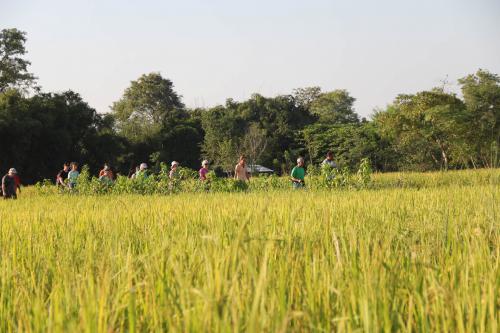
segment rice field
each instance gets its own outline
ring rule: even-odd
[[[43,195],[27,189],[17,201],[0,200],[0,332],[15,332],[299,332],[498,332],[500,323],[500,169],[443,173],[375,175],[376,188],[360,190],[308,191],[257,191],[246,193],[184,193],[166,196],[116,195],[99,196]]]

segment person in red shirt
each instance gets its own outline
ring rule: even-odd
[[[19,194],[21,193],[21,180],[19,176],[16,171],[15,175],[14,173],[14,178],[16,190],[18,190]]]

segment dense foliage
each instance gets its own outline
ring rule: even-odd
[[[459,80],[463,97],[436,88],[414,94],[400,94],[386,109],[376,111],[372,120],[360,119],[353,107],[355,99],[343,88],[325,93],[318,87],[299,88],[288,95],[266,97],[256,94],[241,103],[228,98],[225,104],[205,109],[189,109],[183,103],[172,82],[158,73],[146,74],[131,82],[121,98],[113,104],[109,113],[99,114],[75,92],[43,93],[36,85],[34,75],[28,72],[29,61],[24,59],[26,35],[15,29],[4,29],[0,34],[0,171],[16,166],[26,184],[45,179],[53,179],[63,162],[73,160],[88,165],[91,174],[95,174],[106,161],[124,176],[139,163],[147,161],[155,172],[160,172],[160,162],[179,161],[182,166],[197,169],[202,158],[209,159],[218,176],[231,173],[239,154],[246,154],[250,164],[260,164],[275,170],[278,175],[288,173],[299,155],[303,155],[308,164],[319,165],[327,150],[332,150],[340,167],[355,171],[364,158],[369,159],[375,171],[411,170],[422,171],[467,168],[497,167],[500,142],[500,76],[482,69]]]

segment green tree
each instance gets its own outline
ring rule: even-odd
[[[375,169],[382,171],[391,171],[395,169],[397,161],[396,156],[389,142],[381,137],[376,126],[373,122],[366,122],[361,124],[350,124],[330,125],[318,123],[308,126],[303,130],[304,136],[304,143],[308,150],[311,163],[319,164],[325,157],[326,151],[331,150],[334,154],[334,160],[342,167],[346,166],[353,170],[357,169],[362,159],[367,158],[370,160]]]
[[[110,132],[100,131],[101,123],[101,117],[76,93],[69,91],[58,94],[38,94],[27,99],[18,90],[9,90],[4,93],[0,93],[0,157],[0,169],[4,170],[9,167],[15,166],[20,172],[24,181],[28,183],[45,178],[53,179],[63,162],[73,160],[90,165],[94,172],[103,161],[112,161],[113,156],[118,156],[124,149],[123,142]]]
[[[246,156],[249,163],[248,164],[252,166],[260,162],[261,156],[265,153],[267,146],[267,142],[266,131],[262,129],[255,123],[251,123],[242,141],[242,146],[241,150]]]
[[[394,142],[396,151],[403,156],[402,167],[425,170],[439,168],[448,169],[450,162],[450,158],[455,158],[455,163],[463,163],[462,154],[468,120],[464,103],[453,94],[448,94],[439,89],[420,92],[414,95],[399,95],[392,106],[385,111],[375,115],[375,120],[382,133]]]
[[[297,155],[303,152],[301,145],[301,129],[315,120],[306,109],[297,105],[292,95],[279,96],[272,98],[267,98],[256,93],[248,100],[243,102],[227,101],[225,106],[219,106],[203,112],[202,121],[205,136],[202,150],[205,156],[213,161],[219,161],[217,157],[221,150],[220,144],[228,146],[227,141],[231,139],[231,144],[236,150],[236,155],[241,149],[247,134],[251,127],[260,132],[266,139],[266,148],[261,151],[259,159],[265,165],[273,165],[275,159],[279,158],[278,163],[283,162],[283,153],[286,149]],[[234,155],[233,160],[238,157]]]
[[[143,74],[138,80],[132,81],[130,86],[126,89],[122,98],[113,104],[112,109],[113,115],[116,120],[116,127],[119,133],[120,133],[133,142],[142,142],[146,140],[154,139],[164,126],[169,126],[180,118],[187,118],[181,98],[173,89],[173,83],[169,80],[164,78],[158,73]]]
[[[222,167],[225,172],[232,170],[231,166],[236,159],[239,151],[240,141],[245,129],[245,121],[237,112],[238,105],[231,100],[227,100],[226,106],[218,106],[206,111],[202,112],[202,124],[205,135],[202,146],[202,151],[205,158],[209,159],[214,167],[217,166]]]
[[[358,115],[355,112],[353,106],[355,99],[345,90],[333,90],[335,91],[324,93],[322,94],[311,102],[310,107],[310,112],[319,117],[319,121],[323,123],[335,124],[358,123],[359,121]]]
[[[293,90],[292,96],[298,106],[308,109],[310,108],[312,103],[316,101],[322,94],[321,89],[320,87],[314,86],[315,87],[298,88]]]
[[[0,93],[5,91],[9,88],[14,88],[27,89],[35,86],[36,78],[33,74],[28,72],[28,67],[31,63],[22,57],[27,53],[25,47],[26,37],[26,33],[14,28],[12,29],[4,29],[0,31]]]
[[[500,145],[500,77],[485,70],[478,70],[475,74],[471,74],[459,80],[465,104],[470,117],[470,123],[468,127],[468,142],[471,147],[469,158],[474,167],[478,166],[495,167],[498,160],[498,153]]]

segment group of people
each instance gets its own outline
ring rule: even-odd
[[[297,160],[297,165],[292,169],[291,174],[291,179],[293,188],[301,188],[305,186],[305,170],[304,166],[305,162],[303,157],[299,157]],[[326,166],[332,168],[337,168],[337,165],[333,158],[333,151],[328,151],[325,158],[322,162],[322,166]]]
[[[58,172],[56,178],[56,184],[62,187],[75,188],[80,174],[78,170],[78,162],[64,163],[63,169]],[[10,168],[7,174],[2,177],[2,194],[5,199],[11,198],[16,199],[18,191],[21,192],[21,182],[18,174],[15,168]],[[305,177],[304,158],[300,156],[297,160],[297,165],[292,169],[290,177],[293,188],[301,188],[305,186]],[[247,168],[245,155],[241,155],[235,167],[233,179],[246,182],[250,180],[251,175]],[[116,177],[116,173],[110,165],[105,164],[99,173],[99,180],[108,183],[112,183]],[[148,167],[147,163],[141,163],[138,167],[131,169],[128,176],[129,178],[148,177]],[[198,171],[200,181],[206,181],[209,170],[209,160],[202,160],[201,167]],[[178,173],[179,162],[173,160],[169,173],[169,178],[173,180],[179,178],[179,171]],[[337,165],[333,159],[333,153],[329,150],[322,164],[337,169]]]
[[[61,171],[59,171],[56,177],[56,185],[58,185],[64,187],[68,187],[71,189],[75,187],[77,183],[77,180],[80,174],[78,170],[78,163],[76,162],[73,162],[69,163],[64,163],[63,168]]]

